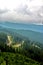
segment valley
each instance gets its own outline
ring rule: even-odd
[[[33,31],[29,30],[20,30],[9,28],[5,28],[1,26],[0,29],[0,65],[15,65],[13,64],[18,65],[43,65],[43,33]],[[32,40],[33,37],[34,40]],[[31,38],[31,39],[30,40],[30,38]]]

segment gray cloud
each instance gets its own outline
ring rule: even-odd
[[[28,6],[31,4],[27,5],[26,3],[24,4],[20,4],[20,6],[19,6],[15,9],[14,7],[14,10],[9,10],[11,9],[7,10],[9,9],[0,9],[0,20],[19,20],[32,22],[41,22],[42,21],[43,23],[43,6],[42,5],[40,6],[30,6],[32,7]],[[26,0],[31,2],[35,0]],[[32,3],[32,5],[33,5],[33,4]],[[36,3],[36,5],[37,5],[37,4]]]
[[[38,7],[40,6],[36,7],[35,6],[33,10],[35,11],[31,11],[28,7],[27,5],[21,5],[18,9],[14,10],[19,14],[22,14],[24,16],[25,15],[29,16],[27,17],[28,19],[27,20],[31,21],[35,21],[40,22],[38,21],[42,22],[41,21],[43,22],[43,14],[42,16],[43,12],[43,6]]]
[[[3,14],[8,12],[10,10],[6,9],[2,10],[4,9],[0,9],[0,14]]]
[[[39,16],[42,17],[43,17],[43,5],[38,11]]]
[[[28,10],[28,6],[26,4],[24,5],[20,5],[20,7],[19,7],[15,10],[13,11],[17,11],[15,12],[20,13],[24,15],[31,15],[32,14],[30,10],[29,8]]]

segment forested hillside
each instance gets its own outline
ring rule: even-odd
[[[13,36],[11,32],[10,34],[2,33],[1,31],[0,36],[0,65],[43,65],[43,44],[33,41],[30,40],[24,37],[17,34],[17,35],[14,34]]]

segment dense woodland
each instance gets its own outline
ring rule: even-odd
[[[31,41],[28,39],[19,35],[15,35],[15,34],[12,35],[11,33],[10,34],[2,33],[2,32],[0,33],[0,65],[43,65],[43,44],[40,43],[39,42]],[[9,45],[6,44],[10,43],[7,36],[9,35],[9,36],[11,36],[10,39],[12,41],[9,47]],[[20,45],[19,47],[17,46],[17,47],[15,45]],[[20,44],[21,44],[21,45]]]

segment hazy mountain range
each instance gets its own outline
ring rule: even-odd
[[[19,23],[7,22],[0,22],[0,31],[10,31],[15,32],[30,39],[30,40],[38,42],[43,43],[43,25],[39,25],[31,24],[23,24]]]

